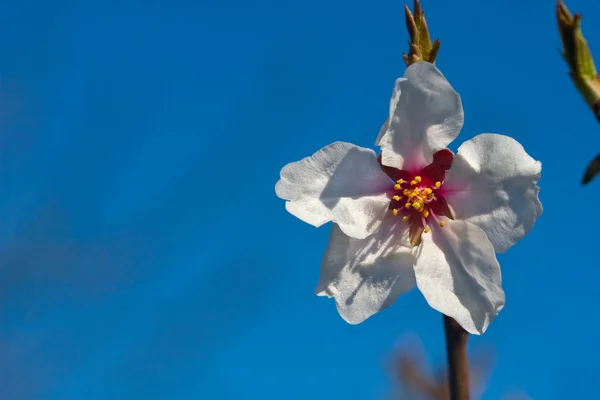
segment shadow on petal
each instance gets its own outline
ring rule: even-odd
[[[373,314],[386,308],[394,302],[400,295],[413,288],[415,284],[414,269],[414,257],[406,243],[406,225],[396,218],[388,217],[377,231],[371,236],[365,239],[353,239],[344,234],[337,225],[333,225],[327,250],[323,258],[320,282],[316,290],[317,294],[335,297],[339,312],[349,323],[360,323]]]
[[[392,189],[393,182],[382,177],[383,173],[372,150],[355,147],[349,150],[347,154],[342,159],[324,188],[320,196],[320,200],[331,210],[338,204],[341,197],[351,198],[355,200],[368,195],[377,195]]]

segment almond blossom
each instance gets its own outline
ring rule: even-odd
[[[392,304],[400,295],[417,286],[431,307],[454,319],[468,332],[481,335],[504,305],[505,297],[501,284],[501,274],[496,252],[504,252],[527,234],[543,210],[538,195],[541,163],[530,157],[516,140],[499,134],[481,134],[463,143],[455,156],[447,147],[462,129],[464,118],[460,97],[434,65],[426,62],[418,62],[407,68],[404,78],[397,79],[390,103],[390,113],[375,143],[382,149],[378,157],[373,150],[340,141],[323,148],[311,156],[285,166],[276,185],[276,194],[286,201],[286,209],[301,220],[318,227],[330,221],[334,223],[322,263],[320,281],[316,289],[318,295],[334,297],[340,314],[348,323],[357,324]]]

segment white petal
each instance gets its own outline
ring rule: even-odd
[[[388,214],[383,224],[372,236],[361,240],[348,237],[337,226],[333,225],[327,249],[322,261],[320,282],[315,292],[321,296],[335,297],[337,308],[343,319],[352,324],[359,324],[372,315],[386,308],[394,302],[397,297],[414,287],[415,281],[413,268],[414,256],[410,251],[407,240],[407,225],[399,218]]]
[[[343,142],[337,142],[321,149],[311,156],[285,166],[281,171],[281,178],[276,185],[276,194],[281,198],[287,200],[286,209],[301,220],[318,227],[329,221],[339,224],[343,232],[353,237],[363,238],[369,235],[378,227],[386,213],[391,198],[385,192],[391,189],[393,184],[381,169],[374,151]]]
[[[459,219],[463,219],[480,227],[487,235],[497,252],[504,252],[528,233],[542,212],[542,206],[538,196],[539,190],[537,184],[541,174],[541,163],[528,155],[520,143],[507,136],[495,134],[481,134],[461,145],[444,184],[444,189],[448,191],[445,197]]]
[[[385,135],[389,128],[389,123],[390,119],[388,118],[381,127],[376,140],[375,145],[379,146],[381,142],[382,137]]]
[[[474,334],[483,334],[491,321],[503,307],[505,298],[501,285],[501,272],[493,247],[482,230],[476,226],[467,222],[444,219],[447,225],[442,228],[436,225],[432,227],[431,234],[423,234],[415,267],[415,272],[417,285],[431,307],[455,320],[467,331]]]
[[[400,96],[401,91],[400,90],[400,83],[406,81],[406,78],[398,78],[395,83],[395,85],[390,102],[389,112],[389,116],[386,120],[381,128],[376,140],[375,144],[379,146],[381,142],[382,136],[386,133],[390,126],[390,120],[392,120],[394,116]]]
[[[397,80],[390,104],[390,114],[389,119],[384,126],[387,130],[379,135],[377,143],[382,149],[382,163],[387,166],[409,170],[418,170],[431,162],[433,153],[446,147],[459,133],[463,126],[464,116],[460,97],[433,63],[419,62],[407,67],[405,77]]]

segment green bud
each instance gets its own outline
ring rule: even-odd
[[[408,54],[403,53],[403,58],[407,66],[419,61],[425,61],[434,63],[439,49],[440,43],[439,39],[432,43],[423,11],[420,4],[419,0],[414,0],[414,15],[406,5],[405,8],[405,14],[406,24],[409,35],[409,50]]]
[[[570,75],[575,85],[598,120],[600,121],[600,79],[598,78],[596,68],[586,40],[581,31],[581,15],[578,14],[572,15],[562,1],[558,0],[556,8],[558,27],[562,43],[562,57],[568,65],[570,70]]]

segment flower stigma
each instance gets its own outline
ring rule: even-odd
[[[439,197],[438,192],[442,185],[440,181],[431,182],[427,179],[423,179],[420,175],[416,175],[410,182],[399,179],[394,186],[394,194],[392,197],[392,211],[394,216],[402,215],[403,221],[414,220],[420,221],[424,228],[425,233],[429,232],[429,228],[427,225],[427,221],[432,212],[432,207]],[[405,203],[403,208],[402,206],[401,201]]]
[[[403,221],[409,224],[410,243],[416,247],[420,242],[422,233],[429,233],[431,229],[429,223],[432,218],[442,228],[447,222],[439,220],[439,215],[453,219],[452,213],[443,195],[443,184],[446,171],[451,167],[454,155],[450,150],[445,149],[439,151],[434,154],[432,163],[424,167],[417,173],[411,173],[407,171],[381,165],[382,168],[394,182],[390,206],[393,215],[401,217]]]

